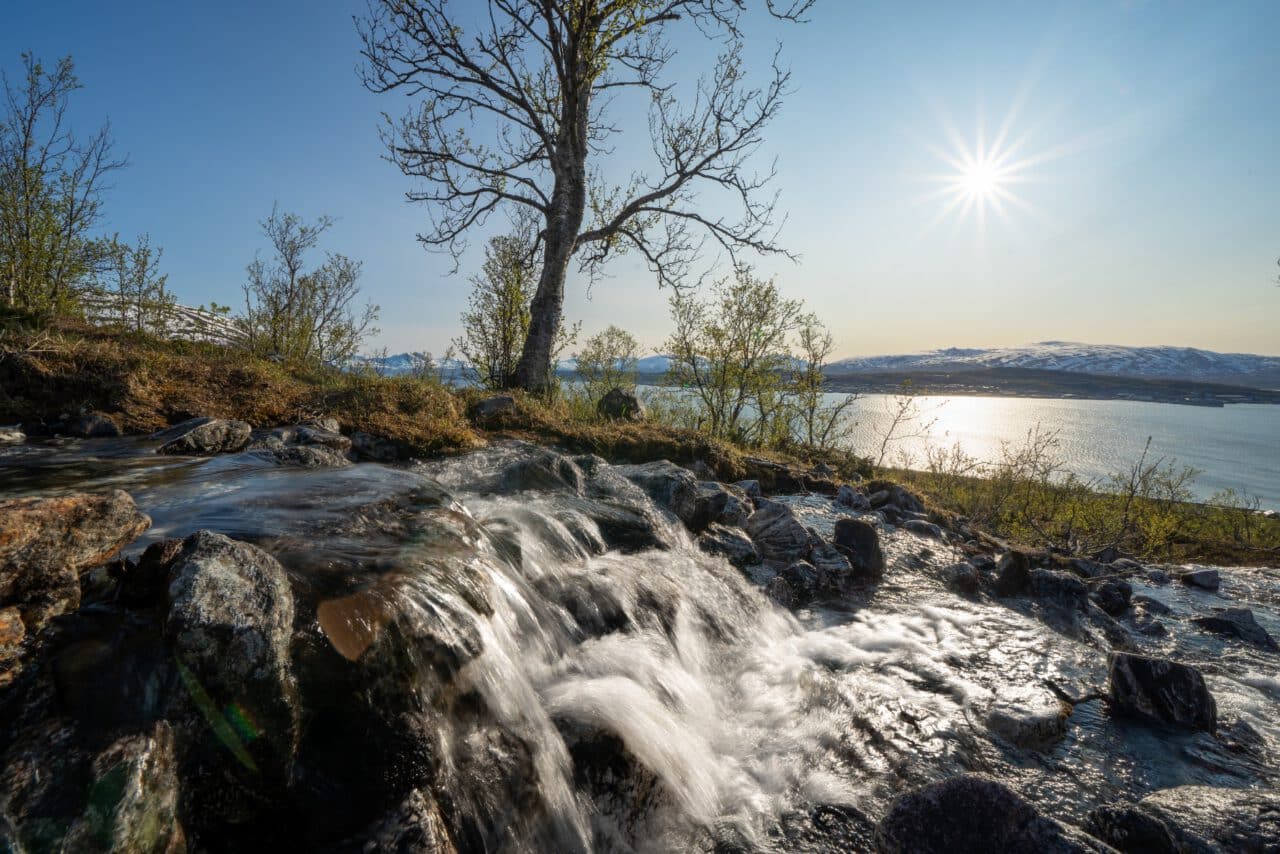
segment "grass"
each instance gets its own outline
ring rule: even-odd
[[[127,433],[144,434],[194,416],[243,419],[256,427],[272,427],[324,416],[336,418],[345,432],[363,431],[396,441],[404,456],[435,456],[466,451],[498,438],[518,438],[602,456],[612,461],[643,462],[659,459],[708,465],[722,481],[757,477],[766,490],[786,487],[776,463],[807,469],[822,461],[840,479],[872,475],[870,464],[852,454],[792,446],[768,450],[742,447],[692,430],[649,421],[638,423],[602,422],[574,401],[547,401],[516,392],[514,410],[480,424],[468,416],[471,406],[487,394],[475,389],[453,390],[428,377],[390,377],[284,365],[212,344],[170,341],[104,330],[68,320],[44,325],[16,315],[0,315],[0,424],[20,422],[33,435],[81,411],[107,414]],[[982,467],[962,456],[932,459],[927,471],[876,471],[917,491],[940,516],[963,516],[979,529],[1026,546],[1092,554],[1110,545],[1147,560],[1273,565],[1280,556],[1280,519],[1264,517],[1229,495],[1226,507],[1190,502],[1185,479],[1170,467],[1139,465],[1106,488],[1059,477],[1047,444],[1028,442],[1028,448],[996,465]]]

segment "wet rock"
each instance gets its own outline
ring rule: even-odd
[[[944,536],[941,528],[936,524],[920,519],[910,519],[903,523],[903,529],[915,535],[931,539],[942,540]]]
[[[1145,573],[1148,581],[1153,584],[1162,586],[1170,583],[1171,579],[1169,573],[1162,569],[1156,568],[1148,568]]]
[[[778,851],[785,851],[791,854],[825,854],[829,852],[857,852],[874,850],[875,823],[854,807],[844,804],[820,804],[804,810],[789,811],[781,816],[777,825],[769,830],[770,839],[776,844]]]
[[[503,488],[512,492],[529,491],[548,491],[567,492],[579,495],[584,493],[585,477],[581,469],[569,458],[552,451],[543,451],[530,458],[515,462],[505,470],[502,477]]]
[[[1029,572],[1029,588],[1031,595],[1045,604],[1063,611],[1082,611],[1086,609],[1089,600],[1087,586],[1076,576],[1051,570],[1041,569],[1034,569]]]
[[[601,417],[611,420],[642,421],[645,417],[645,407],[634,391],[628,391],[615,387],[605,394],[597,403],[597,412]]]
[[[977,570],[971,563],[961,562],[946,567],[943,571],[943,577],[946,584],[953,590],[966,596],[976,595],[981,589],[981,579]]]
[[[878,578],[884,575],[885,559],[880,545],[878,532],[874,526],[860,519],[843,518],[836,520],[834,527],[833,541],[835,545],[843,549],[850,562],[853,575],[863,578]]]
[[[296,426],[293,440],[296,444],[305,445],[317,445],[327,447],[344,453],[352,448],[352,440],[336,430],[327,429],[327,424],[305,424]]]
[[[173,734],[167,722],[159,721],[150,734],[124,736],[93,759],[84,810],[69,828],[62,844],[67,851],[110,851],[164,854],[185,849],[184,833],[177,816],[178,788]]]
[[[1252,790],[1203,786],[1182,786],[1154,792],[1135,804],[1114,804],[1095,809],[1089,814],[1087,825],[1090,832],[1126,854],[1185,854],[1222,851],[1241,852],[1280,852],[1280,796],[1273,790]]]
[[[1273,652],[1280,651],[1275,641],[1269,634],[1256,620],[1251,610],[1244,608],[1217,609],[1214,615],[1193,618],[1192,622],[1203,630],[1238,639],[1256,647]]]
[[[391,854],[456,854],[457,849],[450,837],[447,826],[435,798],[426,789],[413,789],[401,804],[354,839],[335,849],[342,854],[353,854],[373,851]]]
[[[1013,744],[1022,747],[1035,747],[1056,739],[1065,734],[1072,709],[1069,705],[1055,699],[1045,698],[1039,702],[1021,701],[999,704],[989,712],[987,718],[988,728]]]
[[[857,511],[871,510],[871,505],[866,495],[859,492],[849,484],[844,484],[839,487],[834,500],[837,505]]]
[[[1168,608],[1155,600],[1137,601],[1146,597],[1135,597],[1131,615],[1131,622],[1134,632],[1150,637],[1165,637],[1168,633],[1166,628],[1156,615],[1169,613]]]
[[[833,586],[838,586],[843,579],[850,574],[852,567],[851,561],[846,554],[834,545],[826,542],[814,534],[811,538],[811,546],[808,559],[822,574],[833,582]]]
[[[746,520],[745,529],[765,559],[788,562],[806,558],[810,549],[810,539],[808,531],[790,507],[777,502],[761,499],[757,503],[757,510]]]
[[[730,563],[739,568],[759,564],[761,559],[758,549],[748,536],[740,529],[712,523],[698,536],[698,544],[701,549],[709,554],[720,555],[728,559]]]
[[[26,441],[26,436],[18,426],[0,426],[0,445],[7,445],[20,444]]]
[[[1218,590],[1220,586],[1220,575],[1217,569],[1202,568],[1187,571],[1180,574],[1179,579],[1183,584],[1205,590],[1212,591]]]
[[[275,559],[256,547],[207,530],[188,536],[170,570],[164,632],[180,666],[183,681],[223,749],[215,754],[222,762],[234,762],[260,776],[267,785],[281,785],[287,776],[297,736],[298,714],[293,676],[290,667],[290,640],[295,608],[286,573]],[[235,726],[240,718],[252,722],[247,726]],[[232,709],[233,720],[223,718]]]
[[[62,427],[61,432],[65,435],[83,438],[111,438],[120,436],[121,432],[116,423],[108,416],[98,413],[90,413],[77,416],[66,422]]]
[[[1070,560],[1069,565],[1070,570],[1083,578],[1090,579],[1099,577],[1106,574],[1107,570],[1103,565],[1095,561],[1084,558],[1075,558]]]
[[[793,608],[806,605],[819,595],[823,587],[823,578],[818,569],[806,561],[796,561],[788,566],[770,581],[765,591],[782,607]]]
[[[696,532],[713,523],[734,527],[742,527],[753,511],[752,503],[745,494],[734,487],[711,481],[700,481],[684,507],[679,508],[678,514],[690,530]]]
[[[908,513],[922,513],[926,510],[923,502],[914,494],[900,485],[887,483],[883,481],[873,481],[867,488],[870,493],[869,498],[871,506],[875,509],[880,509],[891,506]]]
[[[962,774],[899,797],[876,828],[875,838],[878,850],[887,854],[953,854],[964,851],[996,851],[1032,854],[1110,851],[1107,846],[1080,831],[1042,815],[1017,793],[993,779],[980,774]]]
[[[1101,609],[1112,616],[1117,616],[1129,608],[1132,595],[1132,585],[1127,582],[1116,579],[1107,579],[1093,587],[1090,596],[1098,605]]]
[[[738,481],[732,485],[739,489],[749,498],[754,499],[762,497],[763,494],[759,480],[750,479]]]
[[[515,411],[515,399],[509,395],[494,395],[481,400],[471,406],[468,414],[472,419],[483,423]]]
[[[280,465],[311,469],[320,468],[340,468],[350,465],[351,461],[345,453],[334,448],[323,445],[290,445],[274,444],[254,450],[255,455],[265,457]]]
[[[17,606],[29,634],[38,631],[50,618],[79,607],[80,598],[79,574],[105,563],[150,526],[150,518],[140,512],[128,494],[117,490],[103,494],[80,493],[52,498],[28,498],[0,501],[0,606]]]
[[[1217,721],[1217,706],[1201,674],[1196,668],[1169,660],[1121,652],[1112,652],[1109,659],[1108,699],[1116,711],[1151,721],[1193,730],[1214,731]]]
[[[400,450],[398,444],[392,440],[377,436],[361,431],[351,433],[351,448],[353,452],[359,459],[375,462],[388,463],[397,461],[400,457]]]
[[[691,472],[667,460],[660,460],[644,464],[614,466],[613,471],[635,484],[656,503],[679,514],[678,509],[690,503],[697,488],[697,477]]]
[[[996,565],[996,578],[994,586],[997,595],[1004,596],[1017,595],[1026,591],[1030,585],[1031,579],[1029,563],[1026,555],[1020,551],[1012,550],[1002,555]]]
[[[252,430],[250,425],[242,421],[207,418],[196,418],[154,434],[151,438],[163,442],[156,452],[161,454],[205,456],[223,453],[233,453],[244,449],[250,441]]]
[[[1169,606],[1158,600],[1144,595],[1136,595],[1131,597],[1131,604],[1135,607],[1141,607],[1150,614],[1165,615],[1170,614],[1172,610]]]

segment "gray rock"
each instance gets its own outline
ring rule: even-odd
[[[1193,618],[1192,622],[1203,630],[1238,639],[1262,649],[1274,652],[1280,650],[1275,641],[1264,628],[1256,620],[1251,610],[1244,608],[1217,609],[1214,615]]]
[[[656,503],[679,514],[677,509],[691,503],[697,488],[697,478],[692,472],[667,460],[660,460],[637,465],[619,465],[613,467],[613,471],[635,484]]]
[[[327,447],[342,452],[349,451],[352,447],[352,440],[336,430],[325,429],[321,426],[303,424],[296,427],[295,442],[301,445],[317,445]]]
[[[61,432],[65,435],[84,438],[109,438],[121,436],[121,430],[110,417],[97,413],[88,413],[74,417],[63,425]]]
[[[777,502],[761,499],[757,503],[757,510],[746,520],[745,529],[764,558],[788,563],[807,558],[810,548],[810,539],[808,531],[790,507]]]
[[[977,594],[981,587],[981,579],[976,568],[971,563],[961,562],[946,567],[943,571],[943,577],[948,587],[966,596],[972,596]]]
[[[885,568],[885,561],[879,540],[879,533],[873,525],[859,519],[849,518],[842,518],[835,521],[833,541],[836,546],[841,548],[849,559],[853,576],[861,578],[882,578]]]
[[[207,530],[189,536],[170,569],[164,630],[189,691],[219,737],[227,745],[226,761],[256,771],[267,779],[282,785],[290,767],[297,738],[298,716],[294,680],[290,667],[290,644],[294,614],[293,598],[285,570],[273,557],[254,546]],[[245,733],[221,717],[226,709],[234,709],[253,723],[254,733]]]
[[[583,494],[585,486],[585,476],[581,469],[569,458],[550,450],[546,450],[512,464],[505,469],[502,476],[503,488],[510,492],[531,491],[546,491],[567,492],[577,495]]]
[[[996,568],[997,577],[994,585],[996,593],[1001,596],[1011,596],[1025,592],[1029,586],[1031,580],[1029,563],[1027,557],[1024,553],[1012,550],[1002,555],[997,563]]]
[[[753,508],[747,496],[736,488],[712,481],[699,481],[691,494],[686,494],[685,499],[676,509],[677,514],[691,531],[697,532],[714,523],[731,527],[742,527],[753,512]]]
[[[26,436],[19,427],[15,426],[6,426],[0,427],[0,445],[5,445],[20,444],[26,441]]]
[[[250,441],[252,429],[246,422],[206,418],[198,418],[183,423],[151,436],[163,442],[156,452],[162,454],[207,456],[222,453],[233,453],[244,449]]]
[[[1063,611],[1084,611],[1088,603],[1088,588],[1082,580],[1071,574],[1042,569],[1032,569],[1029,574],[1029,590],[1033,597],[1050,606]]]
[[[397,808],[391,811],[343,849],[385,852],[392,854],[456,854],[457,850],[453,843],[435,798],[426,789],[414,789]]]
[[[889,506],[893,506],[904,512],[913,513],[922,513],[926,510],[923,502],[914,494],[900,485],[891,484],[869,496],[871,506],[876,509]]]
[[[920,519],[909,519],[902,524],[903,529],[915,535],[931,539],[942,540],[944,536],[942,529],[936,524]]]
[[[792,810],[780,816],[777,826],[769,829],[769,837],[774,846],[767,849],[752,849],[740,843],[718,845],[714,850],[718,852],[761,850],[784,852],[791,854],[827,854],[831,852],[857,852],[874,850],[875,824],[853,806],[845,804],[818,804],[802,810]]]
[[[642,421],[645,417],[645,407],[634,391],[628,391],[615,387],[605,394],[597,403],[597,412],[601,417],[611,420]]]
[[[1132,585],[1127,582],[1116,579],[1107,579],[1093,586],[1090,596],[1099,606],[1104,611],[1112,616],[1116,616],[1128,609],[1132,595]]]
[[[840,506],[859,511],[871,510],[871,504],[867,497],[848,484],[839,487],[834,502]]]
[[[1022,747],[1035,747],[1058,738],[1065,734],[1071,710],[1070,706],[1060,701],[1047,699],[1043,702],[1012,702],[998,705],[989,712],[987,718],[988,728],[1013,744]]]
[[[1196,668],[1170,660],[1114,651],[1109,658],[1108,698],[1114,710],[1147,720],[1193,730],[1214,731],[1217,723],[1217,706],[1201,674]]]
[[[1180,574],[1179,579],[1183,584],[1210,591],[1217,591],[1220,586],[1220,575],[1217,569],[1202,568],[1187,571]]]
[[[1162,569],[1156,568],[1151,568],[1146,570],[1146,577],[1150,583],[1163,586],[1170,583],[1171,579],[1169,573]]]
[[[514,398],[509,395],[495,395],[483,399],[474,404],[469,410],[469,414],[472,419],[481,422],[488,421],[502,415],[514,412],[516,406]]]
[[[759,564],[761,559],[758,549],[748,536],[740,529],[712,523],[698,536],[698,544],[702,550],[708,553],[723,556],[733,565],[740,568]]]
[[[822,575],[816,567],[806,561],[796,561],[788,566],[770,581],[767,591],[774,600],[784,607],[792,608],[806,605],[821,593],[824,585]]]
[[[1084,578],[1089,579],[1096,578],[1107,573],[1104,566],[1095,561],[1083,558],[1076,558],[1070,561],[1070,569],[1078,575]]]
[[[1201,852],[1280,852],[1280,795],[1273,790],[1223,788],[1206,786],[1182,786],[1153,792],[1136,804],[1114,804],[1095,809],[1089,814],[1087,826],[1092,833],[1124,852],[1151,852],[1155,854],[1197,854]]]
[[[878,851],[888,854],[954,854],[958,852],[1000,851],[1021,854],[1066,854],[1070,852],[1108,852],[1112,849],[1080,831],[1042,815],[1020,795],[992,778],[977,774],[962,774],[897,798],[877,827],[875,837]]]
[[[741,490],[749,498],[754,499],[762,497],[763,493],[759,480],[751,479],[737,481],[734,485]]]
[[[1158,600],[1145,595],[1135,595],[1131,597],[1131,604],[1136,607],[1140,606],[1149,613],[1161,615],[1171,614],[1172,610],[1169,606]]]
[[[397,461],[400,457],[400,450],[398,444],[391,440],[361,431],[356,431],[350,436],[352,452],[360,459],[376,462],[388,463]]]
[[[322,445],[291,445],[273,444],[253,450],[255,455],[267,458],[281,465],[305,468],[338,468],[350,465],[351,461],[346,454],[336,449]]]
[[[837,547],[814,536],[811,540],[811,546],[808,558],[809,562],[837,586],[851,573],[852,565],[847,555]]]

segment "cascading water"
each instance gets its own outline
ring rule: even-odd
[[[1107,643],[1092,629],[1025,603],[1016,607],[956,595],[941,580],[957,556],[950,547],[900,531],[883,532],[889,567],[882,583],[792,614],[766,597],[761,581],[700,550],[678,522],[599,460],[539,468],[539,450],[516,444],[404,469],[365,464],[339,469],[300,470],[274,467],[248,453],[199,461],[158,458],[122,440],[0,457],[12,492],[121,486],[154,518],[146,543],[206,527],[261,545],[288,569],[302,616],[295,630],[302,702],[334,689],[331,659],[361,664],[367,702],[385,711],[406,751],[421,750],[428,770],[414,778],[431,786],[460,848],[517,851],[803,850],[816,831],[838,820],[855,839],[902,791],[962,771],[986,771],[1010,783],[1048,813],[1078,824],[1092,807],[1174,785],[1274,786],[1280,757],[1280,686],[1273,655],[1190,630],[1134,638],[1139,649],[1201,664],[1217,701],[1227,737],[1160,731],[1113,717],[1094,693],[1105,683]],[[1280,634],[1280,584],[1274,571],[1227,573],[1227,585],[1273,634]],[[1171,625],[1204,608],[1205,592],[1135,582],[1135,591],[1170,608]],[[787,499],[807,524],[826,537],[843,511],[821,497]],[[319,743],[338,696],[320,702],[298,762],[306,770],[308,737]],[[307,780],[337,777],[318,759]]]

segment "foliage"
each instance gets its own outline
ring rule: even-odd
[[[930,418],[919,402],[919,391],[909,379],[902,382],[898,395],[885,398],[883,403],[887,421],[880,433],[880,443],[875,450],[874,467],[879,468],[884,466],[890,450],[897,444],[913,439],[923,439],[928,437],[936,423],[936,418]],[[905,468],[911,467],[912,460],[904,456],[900,460]]]
[[[899,477],[915,485],[941,507],[966,517],[974,526],[1021,543],[1059,549],[1069,553],[1094,554],[1111,547],[1146,559],[1250,561],[1280,552],[1280,522],[1257,513],[1257,501],[1232,490],[1219,493],[1206,503],[1194,503],[1192,488],[1197,472],[1172,460],[1151,456],[1150,440],[1139,459],[1125,469],[1095,482],[1080,478],[1066,471],[1058,432],[1035,427],[1021,443],[1004,443],[997,460],[979,461],[957,446],[930,449],[925,472],[897,472]]]
[[[359,25],[366,87],[377,93],[397,92],[421,98],[399,122],[388,118],[383,133],[390,160],[417,183],[408,198],[429,205],[429,222],[419,238],[425,245],[461,255],[467,235],[494,211],[521,212],[533,220],[542,262],[515,382],[529,391],[550,383],[569,265],[576,259],[594,277],[606,261],[627,251],[636,251],[662,283],[679,284],[710,240],[736,261],[740,252],[780,253],[774,220],[775,195],[767,191],[774,172],[753,170],[750,160],[763,143],[763,130],[780,110],[790,75],[774,58],[762,86],[748,85],[740,23],[746,0],[488,0],[484,4],[431,0],[374,0]],[[654,164],[619,183],[611,182],[588,161],[608,149],[620,97],[648,106]],[[666,69],[674,54],[666,35],[678,24],[726,44],[708,76],[679,91],[691,93],[681,101]],[[814,0],[765,0],[766,10],[781,19],[798,20]],[[737,209],[726,214],[700,210],[705,196],[717,196]]]
[[[117,236],[109,242],[105,267],[98,280],[98,287],[105,299],[106,315],[114,323],[125,329],[158,334],[164,333],[166,316],[176,300],[166,291],[167,275],[158,272],[158,265],[164,250],[152,246],[149,235],[143,233],[134,245],[121,242]]]
[[[569,388],[566,395],[586,418],[594,417],[596,403],[614,387],[634,392],[637,380],[637,365],[641,352],[641,347],[637,339],[628,332],[615,325],[611,325],[585,341],[580,351],[574,354],[577,384]]]
[[[797,442],[806,447],[821,451],[831,451],[847,445],[857,424],[850,419],[850,411],[858,399],[857,395],[846,395],[828,403],[825,388],[825,373],[829,359],[834,350],[834,338],[814,314],[801,315],[798,325],[796,359],[790,378],[790,393],[792,413],[792,432]]]
[[[22,54],[22,78],[16,83],[3,77],[4,102],[0,114],[0,286],[5,306],[52,315],[74,311],[81,293],[109,257],[109,244],[90,235],[102,216],[102,199],[109,175],[127,164],[115,157],[108,123],[91,136],[79,138],[67,125],[71,95],[82,87],[70,56],[59,60],[49,69],[30,53]]]
[[[247,281],[243,287],[246,305],[245,319],[251,350],[261,355],[275,355],[289,362],[308,363],[341,362],[356,354],[363,339],[378,332],[373,326],[380,309],[374,305],[357,306],[361,263],[331,251],[320,266],[307,271],[305,255],[317,246],[321,237],[334,221],[326,215],[309,224],[293,213],[282,213],[274,206],[271,215],[260,224],[274,254],[268,262],[258,257],[247,267]]]

